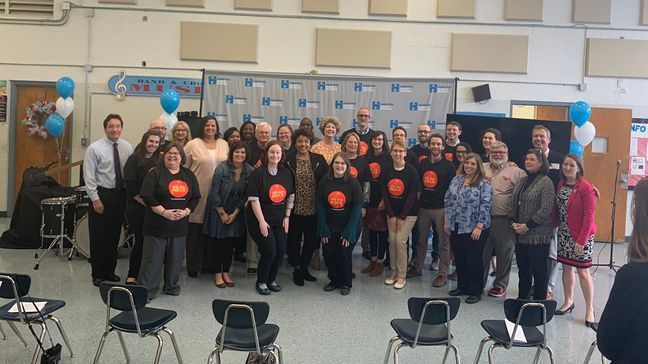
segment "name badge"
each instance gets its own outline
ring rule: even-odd
[[[550,165],[550,169],[555,170],[561,169],[560,168],[560,164],[558,163],[551,163]]]

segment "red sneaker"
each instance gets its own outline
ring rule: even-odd
[[[494,297],[501,297],[505,295],[506,294],[506,290],[499,288],[491,288],[493,289],[489,290],[488,295]]]

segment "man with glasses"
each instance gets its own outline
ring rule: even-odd
[[[149,124],[149,129],[155,130],[159,132],[163,135],[163,140],[161,141],[159,149],[162,150],[164,145],[169,142],[166,138],[167,136],[167,128],[166,124],[163,120],[159,119],[154,119],[156,120],[152,120]]]
[[[428,158],[430,155],[429,138],[431,134],[431,127],[427,124],[421,124],[418,128],[417,135],[419,143],[411,148],[409,149],[416,154],[418,162],[420,163],[422,159]]]
[[[509,218],[513,205],[512,200],[514,187],[526,173],[514,164],[509,162],[507,145],[500,141],[496,141],[491,144],[489,162],[484,165],[486,177],[490,180],[493,190],[491,216],[491,231],[485,244],[483,252],[484,278],[484,287],[488,278],[489,266],[493,249],[497,258],[496,273],[492,288],[488,292],[488,296],[499,297],[505,295],[509,280],[513,256],[515,249],[516,235],[510,224]]]
[[[261,162],[265,153],[266,144],[270,141],[271,137],[272,127],[269,123],[265,122],[260,122],[255,129],[255,137],[256,143],[253,142],[249,147],[249,154],[247,157],[246,163],[250,164],[254,168],[261,166]]]
[[[346,131],[341,135],[341,141],[343,141],[348,134],[354,132],[358,134],[360,138],[360,148],[359,155],[364,156],[369,149],[374,132],[369,126],[371,119],[371,111],[367,108],[360,108],[357,112],[357,126]]]

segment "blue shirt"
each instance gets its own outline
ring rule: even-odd
[[[453,178],[446,193],[444,201],[444,209],[446,216],[446,227],[453,231],[458,223],[458,234],[462,234],[471,233],[477,225],[479,223],[483,224],[483,229],[489,228],[491,221],[490,213],[492,204],[492,187],[488,180],[484,179],[476,186],[464,186],[465,175],[459,175]]]
[[[113,190],[116,186],[113,152],[113,142],[105,136],[90,145],[86,151],[84,160],[83,173],[86,190],[90,199],[93,201],[100,199],[96,187],[101,187]],[[131,144],[121,138],[116,141],[121,164],[122,176],[124,166],[128,158],[133,152],[133,148]]]

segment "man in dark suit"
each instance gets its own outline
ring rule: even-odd
[[[350,133],[354,132],[358,134],[360,138],[360,148],[359,155],[364,156],[367,152],[371,144],[371,140],[374,134],[374,130],[370,128],[371,116],[371,111],[367,108],[360,108],[357,112],[357,126],[346,131],[341,135],[340,141],[343,141],[346,136]]]

